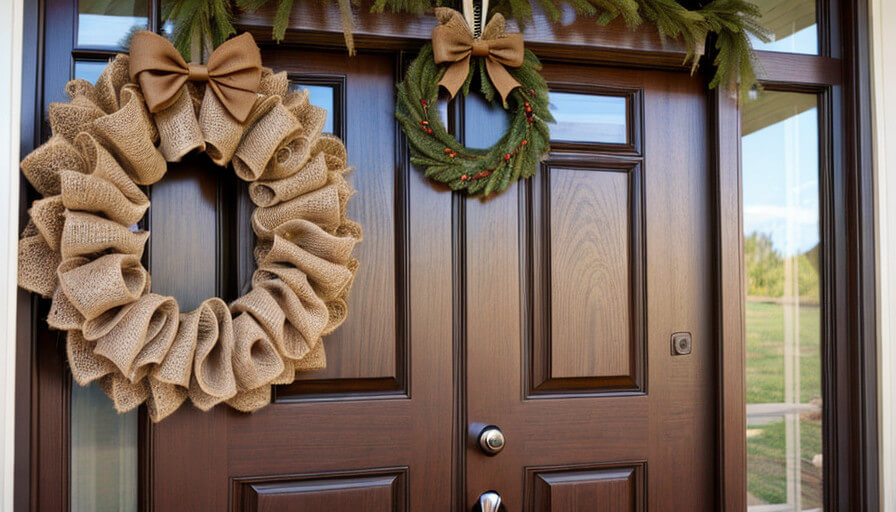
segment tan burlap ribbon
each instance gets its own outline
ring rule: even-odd
[[[74,379],[83,386],[96,380],[121,412],[146,402],[151,419],[158,422],[188,400],[203,411],[223,402],[241,411],[251,411],[270,403],[271,386],[293,382],[296,371],[321,369],[326,361],[321,337],[337,328],[347,316],[346,298],[359,262],[350,256],[362,233],[359,224],[346,219],[346,204],[353,191],[344,178],[347,168],[345,147],[337,137],[321,133],[327,112],[309,103],[307,92],[289,92],[286,75],[259,68],[252,96],[237,94],[250,89],[224,87],[228,69],[243,77],[239,58],[229,54],[251,39],[236,38],[234,46],[222,46],[210,59],[208,86],[192,86],[181,59],[151,37],[139,33],[132,44],[132,54],[150,62],[134,73],[127,55],[117,55],[93,86],[82,79],[69,82],[70,103],[51,105],[52,137],[23,160],[21,171],[43,197],[32,204],[30,220],[19,242],[19,285],[53,300],[47,324],[67,332],[67,353]],[[140,262],[149,233],[135,228],[151,204],[139,185],[150,185],[163,177],[169,163],[191,152],[205,150],[221,166],[233,163],[238,176],[250,182],[250,196],[257,207],[251,218],[258,240],[252,290],[229,306],[217,298],[206,300],[195,311],[180,313],[176,299],[152,293],[150,275]],[[127,81],[129,67],[141,86]],[[146,89],[157,85],[165,90],[161,96]],[[167,58],[171,66],[157,65],[159,58]],[[168,70],[164,77],[152,69]]]
[[[464,83],[469,73],[471,57],[484,57],[487,74],[504,102],[513,89],[520,86],[519,82],[510,75],[505,66],[518,67],[522,65],[524,58],[524,45],[522,35],[517,33],[507,35],[505,18],[500,14],[495,14],[484,28],[480,37],[476,38],[461,13],[446,7],[437,7],[435,13],[440,24],[433,29],[432,40],[434,59],[437,64],[450,64],[438,84],[447,90],[453,98]]]
[[[166,38],[148,31],[137,31],[131,40],[129,74],[131,81],[140,85],[151,113],[157,113],[169,107],[180,97],[182,89],[187,81],[206,82],[228,112],[240,123],[246,120],[256,100],[262,70],[260,53],[251,35],[246,33],[229,40],[219,46],[209,57],[207,65],[186,62]]]

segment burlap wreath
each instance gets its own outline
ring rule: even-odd
[[[359,224],[346,219],[346,203],[354,192],[342,176],[347,170],[345,145],[336,137],[322,132],[327,111],[309,104],[307,91],[290,93],[286,75],[264,68],[256,102],[245,122],[236,122],[206,85],[188,81],[175,104],[155,114],[150,114],[138,84],[129,83],[129,56],[117,55],[94,85],[77,78],[66,85],[71,102],[50,104],[51,139],[23,159],[22,172],[43,198],[34,202],[19,247],[19,286],[53,299],[47,324],[67,333],[67,354],[74,379],[82,386],[97,380],[120,413],[146,402],[151,419],[158,421],[175,411],[187,398],[202,411],[224,402],[241,411],[252,411],[270,403],[271,385],[292,383],[296,371],[325,367],[322,337],[344,322],[347,312],[346,298],[359,262],[350,256],[362,233]],[[218,166],[232,164],[238,177],[250,182],[249,193],[256,206],[251,222],[257,238],[252,290],[228,306],[220,297],[206,300],[195,311],[180,313],[176,299],[150,292],[150,275],[140,262],[149,233],[135,227],[151,203],[139,186],[157,182],[166,174],[167,162],[176,162],[193,151],[205,151]]]

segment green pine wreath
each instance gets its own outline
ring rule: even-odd
[[[540,74],[541,65],[534,53],[526,49],[523,64],[517,68],[508,68],[509,73],[522,85],[511,92],[504,107],[512,113],[509,129],[493,147],[486,149],[467,148],[446,130],[436,107],[439,94],[439,82],[447,67],[435,64],[431,42],[427,43],[409,67],[404,80],[398,86],[396,115],[408,140],[412,155],[411,162],[422,168],[426,177],[447,184],[452,190],[464,190],[470,195],[488,195],[501,192],[518,179],[527,178],[535,174],[543,157],[549,150],[550,133],[547,123],[555,122],[548,109],[549,97],[547,83]],[[461,91],[467,96],[475,75],[479,73],[482,95],[491,103],[499,94],[486,75],[484,58],[473,56],[468,75]]]

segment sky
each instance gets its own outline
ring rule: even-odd
[[[744,221],[744,232],[747,236],[754,232],[768,233],[771,237],[774,245],[783,255],[788,256],[808,251],[819,242],[819,175],[818,116],[817,107],[804,112],[745,136],[742,141]]]

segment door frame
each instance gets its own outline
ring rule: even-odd
[[[826,510],[879,510],[876,338],[876,294],[875,249],[868,5],[860,0],[818,0],[822,57],[760,53],[766,87],[821,93],[827,106],[828,137],[821,139],[830,150],[825,156],[830,165],[830,229],[825,270],[837,279],[836,293],[831,294],[829,335],[822,350],[828,378],[824,384],[827,407],[825,412]],[[746,511],[745,365],[740,149],[740,113],[737,101],[721,91],[707,93],[709,109],[716,222],[716,276],[718,348],[718,510]],[[69,485],[68,423],[70,380],[62,346],[54,336],[39,336],[36,327],[46,313],[46,304],[19,289],[17,307],[15,510],[68,510]],[[45,107],[61,90],[49,90],[72,65],[65,55],[105,59],[109,52],[73,48],[72,21],[76,4],[74,0],[25,1],[22,86],[21,154],[27,154],[46,137]],[[684,48],[675,41],[661,41],[650,26],[631,33],[618,22],[603,28],[583,19],[563,28],[562,36],[547,28],[546,16],[538,11],[526,34],[528,46],[543,59],[657,69],[683,69]],[[356,21],[355,42],[359,50],[414,50],[429,37],[432,23],[428,16],[379,14],[374,24],[369,13],[359,12]],[[285,43],[344,49],[341,29],[328,21],[339,18],[335,6],[300,1],[294,7]],[[254,34],[261,43],[269,41],[274,7],[268,6],[257,13],[240,15],[237,27]],[[23,227],[34,192],[24,185],[20,191],[19,226]],[[150,1],[150,28],[158,31],[160,15],[157,2]],[[54,38],[45,38],[47,25],[53,26]],[[149,424],[143,413],[141,428]]]

